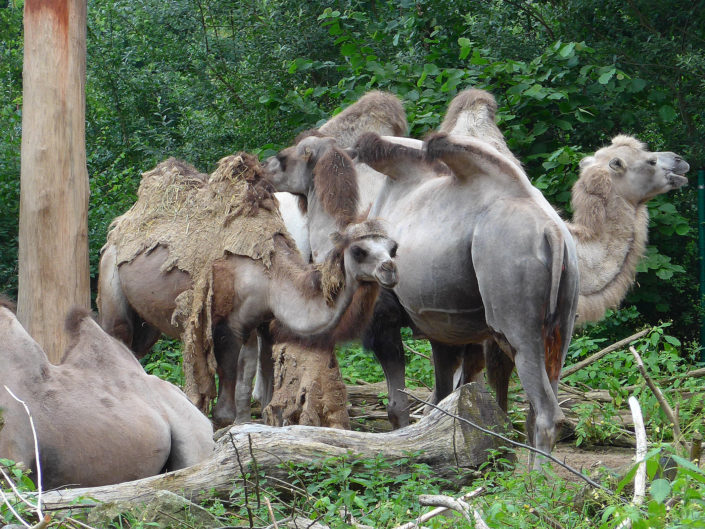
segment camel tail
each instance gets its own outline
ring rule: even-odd
[[[554,381],[558,380],[563,362],[564,337],[562,333],[560,306],[562,290],[566,285],[566,273],[565,266],[566,252],[564,236],[553,226],[547,230],[545,235],[550,248],[551,264],[551,279],[548,297],[547,309],[543,326],[544,357],[546,370],[549,380]]]

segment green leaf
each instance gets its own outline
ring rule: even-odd
[[[650,493],[654,500],[661,504],[668,497],[671,491],[671,485],[669,481],[665,479],[657,479],[652,482],[650,489]]]
[[[569,43],[562,47],[559,52],[559,55],[565,58],[572,56],[574,53],[575,43]]]
[[[606,85],[611,79],[613,77],[615,73],[615,69],[613,68],[608,71],[604,73],[598,78],[598,82],[601,84]]]
[[[668,105],[664,105],[659,108],[659,115],[662,121],[669,123],[675,120],[677,116],[677,112],[672,106]]]

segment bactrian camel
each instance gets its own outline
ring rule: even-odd
[[[352,224],[334,237],[333,248],[321,265],[315,266],[304,263],[292,240],[278,233],[286,233],[283,224],[273,234],[262,234],[262,238],[272,237],[273,249],[269,268],[260,260],[228,253],[213,263],[213,344],[219,379],[218,398],[212,417],[217,424],[228,424],[236,418],[235,401],[238,354],[242,345],[256,328],[275,318],[292,337],[320,339],[336,335],[341,326],[351,325],[351,315],[359,316],[359,306],[371,305],[366,298],[377,296],[378,284],[389,288],[397,283],[397,275],[393,258],[397,247],[378,222],[366,221],[359,224]],[[152,247],[128,262],[118,263],[116,245],[109,240],[101,256],[99,286],[99,307],[102,325],[112,334],[119,336],[129,345],[139,344],[142,353],[160,332],[172,337],[180,337],[184,329],[173,316],[179,294],[193,286],[193,277],[176,267],[164,272],[164,263],[171,259],[168,248],[162,245]],[[256,194],[262,200],[271,198],[257,180]],[[254,211],[264,215],[264,207],[261,203]],[[149,335],[149,344],[141,335]]]
[[[578,293],[577,255],[574,243],[564,223],[536,189],[532,187],[520,167],[487,143],[471,139],[437,136],[428,144],[426,154],[407,140],[389,141],[369,132],[356,144],[357,159],[388,176],[369,215],[384,218],[394,235],[402,240],[397,259],[399,282],[393,290],[416,328],[430,338],[455,346],[495,339],[514,357],[522,383],[532,405],[527,428],[532,441],[540,450],[551,451],[560,423],[564,417],[556,398],[558,377],[573,329]],[[286,174],[300,164],[290,151],[280,153],[276,163],[271,161],[266,166],[276,175],[275,182],[286,181]],[[297,152],[311,153],[310,167],[315,167],[315,156],[325,152],[330,139],[310,136],[297,145]],[[436,367],[447,362],[440,351],[433,350]],[[442,399],[450,390],[437,381],[437,396]],[[507,257],[505,247],[514,249],[512,258]]]
[[[580,299],[580,322],[601,317],[606,307],[617,305],[633,280],[636,264],[643,250],[647,225],[645,201],[655,195],[680,186],[686,181],[681,175],[688,170],[688,165],[672,153],[649,153],[644,151],[635,158],[625,156],[623,163],[629,163],[629,170],[623,173],[628,176],[611,188],[613,194],[602,197],[606,204],[618,205],[623,199],[629,202],[620,214],[610,213],[603,215],[602,230],[593,222],[589,230],[576,226],[587,209],[576,197],[582,184],[578,183],[574,188],[575,223],[568,225],[578,243],[581,269],[589,267],[586,261],[586,248],[592,245],[594,254],[595,242],[600,239],[618,255],[616,247],[620,245],[609,238],[610,234],[633,233],[635,238],[623,237],[622,253],[625,265],[618,274],[610,275],[609,271],[602,275],[602,281],[607,281],[606,288],[586,289],[587,284],[596,282],[583,279],[583,295]],[[519,162],[507,148],[502,135],[497,128],[494,119],[496,104],[491,94],[476,90],[466,90],[455,97],[440,130],[453,135],[480,137],[496,148],[508,159],[520,167]],[[392,410],[394,387],[403,387],[403,356],[399,353],[388,355],[385,374],[401,371],[402,375],[388,380],[390,392],[389,418],[395,425],[394,416],[401,417],[396,424],[404,424],[408,416],[404,410]],[[379,338],[395,333],[393,328],[409,322],[403,320],[404,312],[399,310],[397,321],[373,319],[368,341],[371,346],[389,344],[390,339]],[[451,373],[463,351],[457,347],[437,343],[430,339],[435,351],[445,349],[445,356],[456,359],[442,364],[436,360],[436,370],[443,370],[444,387],[448,387]],[[482,356],[477,347],[470,345],[466,351],[466,367],[470,375],[482,368]],[[496,388],[499,378],[503,379],[501,364],[512,366],[511,362],[503,362],[504,355],[496,355],[496,349],[490,349],[489,361],[496,360],[501,366],[489,369],[490,381]],[[289,158],[297,152],[292,147],[280,153],[279,158],[269,160],[268,167],[282,180],[287,180],[277,166],[284,158],[288,166],[293,161]],[[385,301],[393,308],[397,300],[384,291],[378,302],[378,306]],[[370,168],[358,159],[353,162],[358,174],[370,172]],[[614,142],[641,145],[636,140],[618,136]],[[601,301],[597,309],[588,309],[590,298]],[[506,390],[497,394],[506,410]],[[661,169],[652,173],[643,165],[652,154],[648,166]],[[594,163],[595,158],[586,158],[583,168]],[[630,192],[622,193],[626,182],[634,188]],[[393,138],[395,142],[403,141],[410,144],[408,139]],[[442,387],[437,398],[445,392]],[[445,364],[451,369],[442,369]],[[603,206],[598,212],[607,210]]]
[[[66,326],[72,340],[60,365],[52,365],[44,352],[19,323],[7,301],[0,299],[0,402],[6,423],[0,431],[0,457],[24,463],[37,481],[34,439],[28,416],[22,404],[15,400],[5,387],[26,404],[31,414],[37,435],[42,484],[46,488],[69,486],[97,486],[133,480],[196,464],[209,456],[214,446],[212,424],[187,398],[181,390],[166,381],[146,374],[132,353],[122,343],[105,333],[85,310],[76,309],[68,316]]]

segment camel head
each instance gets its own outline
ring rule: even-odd
[[[588,192],[594,188],[597,194],[616,194],[635,206],[644,203],[654,197],[686,185],[688,180],[685,176],[690,167],[680,156],[672,152],[649,152],[644,144],[635,138],[624,135],[618,135],[613,139],[611,144],[598,150],[594,155],[584,158],[580,163],[581,174],[580,179]]]
[[[356,171],[352,160],[346,150],[340,148],[334,138],[322,135],[315,131],[300,135],[297,142],[266,161],[265,166],[269,179],[278,191],[284,191],[308,197],[311,192],[315,192],[324,209],[338,221],[341,227],[355,220],[359,194]]]
[[[386,288],[392,288],[398,283],[398,277],[396,265],[393,260],[396,256],[397,243],[388,237],[385,230],[379,221],[369,220],[348,226],[342,233],[336,233],[332,235],[335,246],[333,252],[342,253],[343,262],[347,276],[355,279],[360,282],[376,282]]]

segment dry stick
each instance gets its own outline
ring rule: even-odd
[[[657,399],[668,419],[673,424],[674,444],[681,445],[682,440],[680,427],[678,419],[670,405],[669,405],[660,389],[656,386],[651,378],[648,374],[641,358],[639,354],[634,347],[630,347],[629,350],[633,355],[640,371],[645,380]]]
[[[646,432],[640,406],[638,400],[631,395],[628,400],[632,414],[635,427],[635,432],[637,445],[636,450],[636,458],[638,466],[634,482],[634,495],[632,501],[634,505],[639,505],[644,501],[646,486],[646,465],[645,458],[647,451],[647,441]],[[632,525],[631,518],[627,518],[619,524],[615,529],[629,529]]]
[[[231,443],[235,451],[236,456],[241,473],[243,481],[245,504],[248,515],[249,525],[250,523],[250,529],[254,528],[253,514],[249,505],[248,488],[248,482],[239,454],[239,452],[236,445],[235,445],[232,433],[229,431],[228,433],[230,437]]]
[[[421,495],[419,498],[419,504],[427,506],[439,506],[444,508],[447,510],[453,510],[460,513],[468,522],[472,526],[472,520],[469,515],[470,507],[468,504],[461,500],[453,498],[449,496],[439,495]]]
[[[265,495],[264,500],[267,506],[270,517],[272,521],[272,524],[274,529],[278,529],[276,518],[275,518],[271,504],[267,496],[266,497]]]
[[[562,370],[561,374],[561,378],[564,378],[591,364],[612,352],[619,349],[637,339],[642,337],[652,330],[650,329],[644,329],[603,349],[584,360]]]
[[[413,521],[404,524],[396,527],[393,529],[412,529],[434,517],[439,515],[447,511],[448,507],[440,507],[420,516]],[[467,500],[485,493],[485,488],[481,486],[474,490],[460,497],[459,500]]]
[[[45,519],[41,509],[42,501],[42,476],[38,443],[38,439],[32,415],[26,403],[20,399],[5,385],[4,388],[13,398],[23,406],[29,418],[29,421],[33,436],[37,475],[37,499],[36,512],[39,520],[39,524],[43,523]]]
[[[505,442],[518,447],[523,448],[547,458],[556,463],[585,481],[593,487],[602,490],[611,495],[615,495],[612,491],[590,479],[577,470],[564,463],[551,454],[536,448],[510,439],[502,435],[482,427],[469,420],[449,412],[429,402],[424,401],[407,391],[403,390],[399,390],[410,396],[414,399],[423,402],[429,406],[440,411],[445,414],[455,419],[465,423],[487,434],[498,438]]]
[[[424,358],[428,360],[430,360],[429,356],[418,351],[417,351],[406,344],[407,343],[402,342],[404,348],[410,352],[414,354]]]

